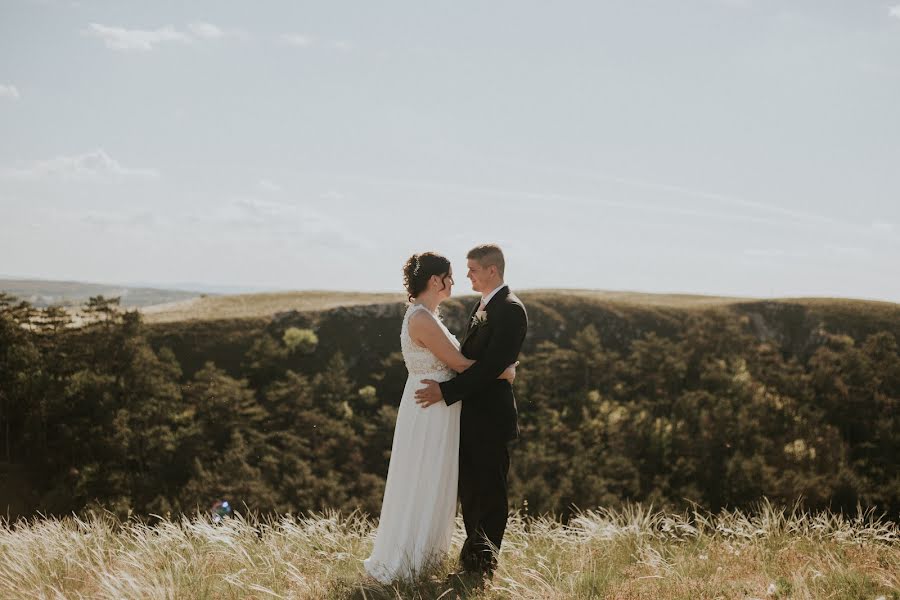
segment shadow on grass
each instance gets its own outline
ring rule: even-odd
[[[389,584],[381,584],[370,577],[361,575],[354,579],[350,578],[333,582],[327,597],[343,600],[395,600],[399,598],[414,600],[463,600],[478,598],[484,590],[484,584],[479,577],[472,575],[457,575],[448,579],[446,571],[431,570],[412,580],[398,580]]]

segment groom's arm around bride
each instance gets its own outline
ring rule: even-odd
[[[448,406],[465,399],[473,410],[472,403],[500,403],[492,407],[481,406],[477,412],[495,413],[503,422],[495,424],[507,429],[505,439],[518,438],[516,409],[510,381],[498,378],[508,366],[515,363],[520,352],[527,330],[527,314],[520,300],[505,286],[486,307],[487,319],[479,325],[469,324],[461,350],[466,357],[477,361],[468,368],[450,380],[440,383],[430,380],[424,380],[426,387],[416,393],[419,404],[425,407],[443,400]]]
[[[527,316],[523,306],[511,292],[502,301],[498,297],[496,304],[489,307],[487,321],[478,328],[490,328],[490,332],[485,331],[482,335],[488,338],[486,343],[476,344],[477,340],[473,340],[471,344],[467,344],[467,348],[473,355],[466,353],[467,357],[475,359],[476,363],[452,379],[439,384],[445,402],[449,405],[469,397],[478,398],[476,392],[490,385],[496,385],[497,377],[511,364],[516,363],[527,329]],[[502,385],[510,385],[508,381]]]

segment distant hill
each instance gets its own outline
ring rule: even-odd
[[[197,296],[184,300],[142,307],[141,311],[147,323],[172,323],[190,320],[249,319],[266,319],[293,312],[305,313],[327,311],[336,308],[399,304],[406,303],[406,294],[332,291],[282,291],[261,293]],[[817,309],[827,308],[862,312],[898,309],[898,304],[887,302],[834,298],[788,298],[766,299],[739,297],[684,294],[672,294],[582,289],[528,289],[514,291],[525,300],[536,300],[550,307],[560,302],[628,308],[683,309],[687,310],[755,305],[789,305]],[[471,292],[453,296],[448,306],[454,305],[457,301],[467,304],[477,297]]]
[[[200,296],[201,292],[178,290],[91,283],[72,281],[64,281],[29,279],[0,279],[0,292],[4,292],[41,308],[54,305],[77,308],[93,296],[102,295],[106,297],[121,297],[121,306],[129,308],[137,308],[186,300]]]
[[[340,308],[401,305],[407,301],[404,293],[331,291],[327,290],[230,293],[242,288],[222,286],[198,286],[197,290],[31,279],[0,278],[0,292],[4,292],[41,308],[53,305],[69,307],[73,312],[92,296],[121,297],[121,306],[140,310],[146,323],[172,323],[195,320],[205,321],[243,319],[277,319],[288,313],[315,313]],[[653,293],[591,289],[515,289],[521,297],[550,307],[559,304],[579,306],[583,303],[610,308],[681,309],[733,308],[743,312],[750,307],[786,310],[788,306],[844,314],[896,313],[900,305],[889,302],[835,298],[779,298],[769,299],[691,294]],[[473,292],[454,295],[447,306],[453,306],[460,302],[467,304],[477,297]]]
[[[289,311],[308,312],[321,311],[341,307],[397,303],[406,302],[406,296],[401,293],[377,293],[330,291],[292,291],[196,297],[187,300],[143,308],[142,312],[149,323],[162,323],[196,319],[201,320],[220,319],[265,318]],[[597,301],[636,305],[683,308],[718,306],[732,304],[749,300],[744,298],[679,294],[660,294],[618,291],[571,289],[538,289],[515,292],[525,297],[551,298],[555,296],[564,296]],[[454,296],[465,300],[476,298],[473,293]]]
[[[787,353],[807,356],[822,344],[821,329],[848,335],[859,341],[876,331],[890,331],[900,340],[900,304],[862,300],[820,298],[760,299],[587,290],[526,290],[517,292],[527,306],[530,324],[526,352],[544,341],[563,342],[591,324],[598,329],[607,348],[625,352],[633,341],[650,332],[668,338],[679,338],[691,316],[726,314],[746,321],[758,339],[773,342]],[[340,350],[348,360],[354,377],[364,378],[372,368],[365,355],[384,357],[398,349],[399,324],[405,309],[406,295],[325,291],[293,292],[206,297],[141,309],[155,347],[170,346],[187,374],[195,373],[209,359],[233,374],[242,373],[242,362],[254,341],[266,331],[279,338],[289,326],[314,329],[320,338],[319,351],[303,359],[312,374],[325,368],[327,359]],[[442,319],[457,336],[463,335],[467,314],[476,296],[468,294],[453,297],[441,305]]]
[[[197,297],[182,301],[147,307],[140,309],[148,323],[165,323],[189,320],[202,320],[260,318],[271,317],[279,313],[292,311],[305,312],[326,310],[339,307],[378,304],[400,303],[407,299],[403,293],[378,293],[327,291],[295,291]]]

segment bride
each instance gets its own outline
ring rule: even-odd
[[[449,405],[442,402],[423,408],[416,404],[414,392],[422,387],[421,380],[445,381],[476,363],[460,354],[460,344],[439,319],[437,310],[440,303],[450,297],[454,281],[449,260],[433,251],[411,256],[403,267],[404,283],[410,302],[401,325],[401,349],[409,375],[399,405],[381,513],[372,553],[364,562],[365,571],[381,583],[388,583],[398,578],[411,578],[427,566],[441,561],[449,549],[454,528],[457,502],[460,402]],[[515,377],[515,364],[511,366],[498,377],[512,381]]]

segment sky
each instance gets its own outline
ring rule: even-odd
[[[453,261],[459,293],[472,293],[464,277],[466,250],[485,241],[501,244],[507,258],[507,281],[513,289],[576,288],[770,297],[835,296],[900,301],[900,3],[863,0],[715,0],[367,2],[104,0],[0,0],[0,275],[109,283],[198,284],[273,289],[402,291],[402,264],[412,253],[435,250]]]

